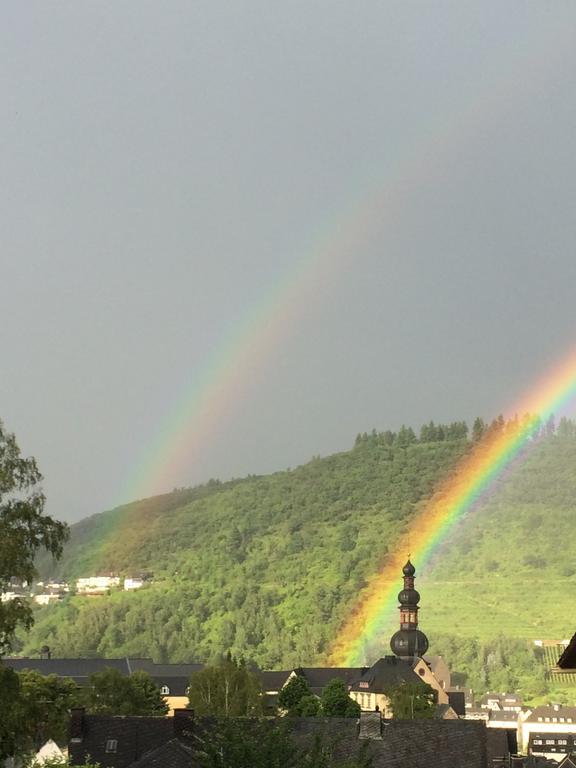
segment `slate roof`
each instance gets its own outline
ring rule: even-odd
[[[320,695],[322,691],[330,681],[337,678],[342,680],[348,685],[362,673],[366,668],[352,668],[336,667],[332,668],[326,667],[316,668],[300,667],[293,670],[296,674],[303,676],[307,681],[312,692],[317,695]]]
[[[373,768],[488,768],[488,733],[483,723],[463,720],[446,720],[382,721],[381,729],[364,729],[363,735],[369,738],[360,738],[359,721],[354,718],[296,718],[282,721],[291,728],[293,737],[302,748],[312,744],[316,736],[320,736],[325,744],[332,746],[334,760],[354,759],[365,748],[373,759]],[[175,738],[184,732],[172,718],[132,717],[115,717],[100,715],[84,715],[82,732],[82,741],[71,741],[70,756],[73,763],[82,764],[87,754],[107,768],[190,768],[194,765],[192,743],[185,738]],[[193,730],[213,727],[214,720],[207,718],[199,718],[192,726]],[[117,739],[117,751],[112,754],[106,752],[106,740]],[[501,755],[504,741],[498,747],[490,750],[490,754]],[[273,727],[277,721],[271,719],[266,721]],[[187,717],[193,713],[179,713]],[[379,730],[383,738],[377,738]]]
[[[494,722],[507,722],[512,723],[514,727],[518,724],[518,717],[519,713],[513,711],[493,710],[489,710],[489,721]]]
[[[80,686],[86,685],[88,679],[93,673],[100,672],[107,668],[113,668],[126,675],[130,674],[127,658],[110,659],[90,658],[67,659],[49,658],[25,658],[3,657],[3,664],[17,671],[28,669],[37,671],[44,675],[54,674],[60,677],[70,677]]]
[[[167,685],[170,690],[170,695],[179,696],[185,696],[191,673],[203,668],[203,664],[155,664],[150,658],[122,658],[112,659],[90,658],[63,659],[53,658],[47,659],[6,657],[2,660],[5,665],[19,671],[26,669],[36,670],[44,675],[54,674],[60,677],[67,677],[73,679],[80,688],[87,685],[89,677],[93,674],[108,668],[112,668],[127,676],[136,671],[146,671],[158,686]]]
[[[174,718],[95,715],[83,715],[81,730],[75,730],[73,720],[69,748],[70,761],[75,765],[83,765],[88,757],[105,767],[126,768],[146,753],[156,749],[174,737]],[[113,739],[117,742],[115,752],[106,751],[107,743]]]
[[[355,691],[360,690],[376,692],[382,692],[388,688],[405,683],[416,683],[421,684],[421,679],[412,668],[412,664],[395,656],[387,656],[380,659],[371,667],[357,670],[358,674],[350,680],[351,689]]]
[[[291,671],[263,671],[259,673],[263,692],[278,692],[283,687],[291,673]]]
[[[550,722],[558,722],[560,717],[566,720],[570,717],[572,724],[576,724],[576,707],[572,707],[563,705],[557,705],[555,706],[544,706],[536,707],[531,711],[530,715],[526,718],[525,722],[540,722],[538,718],[542,718],[542,722],[545,722],[545,718],[550,718]]]
[[[487,762],[489,766],[494,766],[497,758],[507,758],[507,755],[511,752],[515,753],[517,750],[516,738],[513,739],[514,743],[510,744],[510,737],[506,729],[486,728],[487,756]],[[509,765],[506,761],[504,764]]]
[[[483,723],[463,720],[444,720],[384,721],[382,739],[357,739],[358,726],[356,719],[328,718],[299,718],[294,721],[294,736],[302,743],[313,739],[315,734],[324,735],[326,742],[334,742],[334,759],[339,760],[352,759],[356,757],[360,748],[367,749],[373,760],[373,768],[487,768],[487,730]]]
[[[130,765],[130,768],[189,768],[194,765],[192,748],[179,739],[175,738],[167,742],[159,747],[148,752],[135,762]]]

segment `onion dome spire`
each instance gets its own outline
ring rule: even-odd
[[[425,634],[418,629],[418,616],[420,595],[414,587],[414,578],[416,570],[409,558],[403,568],[403,575],[404,585],[398,596],[400,616],[400,629],[392,636],[390,644],[394,655],[405,658],[420,657],[424,655],[428,649],[428,640]]]

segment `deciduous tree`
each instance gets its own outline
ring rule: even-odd
[[[192,674],[189,689],[189,706],[199,715],[236,716],[256,716],[262,714],[262,694],[260,682],[258,676],[248,668],[242,660],[238,661],[229,655],[216,665],[206,666],[201,670]]]
[[[345,684],[343,680],[336,678],[328,683],[322,692],[321,699],[322,714],[329,717],[359,717],[361,710],[359,704],[350,698]]]
[[[33,457],[23,458],[14,435],[7,432],[0,421],[0,592],[6,591],[12,579],[30,583],[35,575],[34,560],[38,550],[45,549],[56,557],[60,557],[68,532],[67,526],[43,513],[45,497],[40,486],[42,478]],[[12,601],[0,602],[0,656],[8,651],[13,643],[16,630],[19,626],[28,628],[34,623],[29,602],[16,596]]]

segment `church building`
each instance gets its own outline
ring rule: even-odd
[[[356,677],[350,681],[349,688],[350,695],[360,706],[363,711],[380,711],[385,718],[393,716],[385,690],[403,684],[417,684],[421,682],[428,684],[436,693],[438,705],[450,705],[449,695],[432,671],[430,663],[426,661],[424,657],[428,649],[428,638],[418,627],[418,617],[420,596],[414,585],[416,569],[409,558],[403,568],[403,588],[398,595],[400,618],[400,629],[391,637],[390,646],[394,655],[381,658],[368,668],[361,669]],[[448,706],[444,706],[445,717],[455,717],[458,715]]]

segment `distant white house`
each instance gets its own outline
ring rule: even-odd
[[[46,593],[44,594],[39,594],[34,596],[34,602],[40,605],[48,605],[51,603],[56,602],[62,599],[62,595],[55,593]]]
[[[144,585],[144,579],[139,577],[126,577],[124,581],[124,591],[131,591],[139,589]]]
[[[102,594],[111,588],[120,586],[120,577],[116,576],[91,576],[77,579],[76,584],[76,589],[79,594]]]
[[[20,595],[12,591],[7,591],[9,592],[4,592],[0,593],[0,602],[4,603],[12,601],[15,598],[20,596]]]

